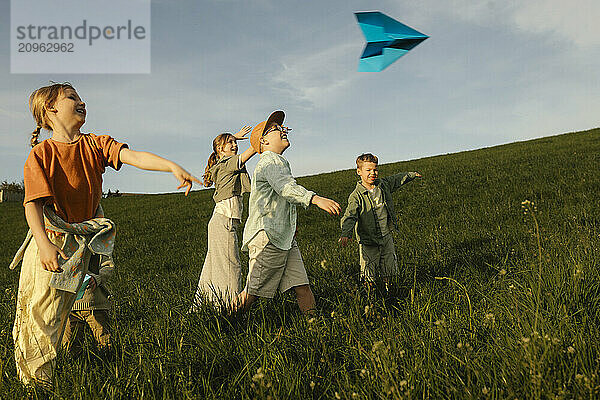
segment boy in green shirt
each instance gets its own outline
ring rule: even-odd
[[[348,206],[341,220],[341,236],[338,242],[345,247],[355,231],[359,245],[359,251],[361,270],[361,279],[367,282],[373,282],[378,278],[383,278],[386,283],[388,278],[399,275],[393,239],[392,230],[397,230],[397,225],[392,194],[403,185],[421,175],[417,172],[400,173],[384,178],[378,179],[378,160],[376,156],[368,153],[359,156],[356,161],[357,165],[357,173],[361,179],[348,199]]]

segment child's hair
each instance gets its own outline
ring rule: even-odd
[[[32,93],[29,98],[29,108],[37,125],[35,130],[31,133],[32,137],[30,141],[31,147],[33,147],[39,143],[38,139],[41,129],[53,130],[47,117],[47,109],[53,105],[57,99],[59,95],[67,89],[71,89],[75,90],[71,84],[67,82],[64,83],[54,83],[50,85],[39,88]]]
[[[374,155],[370,153],[364,153],[357,157],[356,161],[357,167],[357,168],[361,168],[362,164],[366,162],[370,162],[373,163],[378,164],[378,158]]]
[[[218,152],[218,148],[225,145],[231,138],[235,138],[233,134],[227,132],[219,135],[213,140],[213,153],[209,156],[205,172],[203,175],[203,184],[205,187],[209,187],[213,185],[213,180],[210,172],[210,168],[215,165],[219,158]]]

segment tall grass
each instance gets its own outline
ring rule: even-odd
[[[292,295],[285,294],[261,303],[245,315],[227,316],[207,307],[192,315],[187,315],[206,250],[206,226],[212,210],[211,191],[193,192],[188,199],[179,194],[103,199],[104,211],[117,223],[116,276],[113,282],[115,352],[104,355],[89,339],[83,355],[75,359],[65,353],[60,356],[54,388],[50,394],[22,387],[15,378],[11,332],[18,273],[6,269],[1,273],[0,334],[0,397],[22,398],[29,390],[33,396],[63,398],[371,398],[596,398],[600,391],[599,367],[600,287],[600,180],[598,172],[600,130],[591,130],[473,151],[380,166],[381,176],[400,171],[419,171],[425,176],[395,193],[400,230],[394,236],[402,274],[390,290],[366,291],[358,280],[358,251],[355,244],[343,249],[336,244],[340,221],[312,208],[301,212],[298,240],[317,300],[319,315],[308,319],[300,315]],[[300,183],[320,194],[337,199],[344,204],[357,179],[353,169],[301,178]],[[0,204],[0,219],[6,232],[0,239],[0,262],[7,265],[26,231],[21,205]],[[535,201],[535,209],[529,203],[527,215],[520,210],[523,200]]]

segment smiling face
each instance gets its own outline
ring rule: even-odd
[[[219,158],[224,157],[236,155],[238,150],[238,147],[236,139],[231,135],[230,135],[223,144],[218,147],[218,154]]]
[[[378,165],[375,163],[366,161],[361,163],[361,165],[357,169],[357,173],[361,178],[361,183],[365,188],[370,189],[373,187],[374,183],[378,176]]]
[[[78,129],[85,123],[86,113],[85,104],[74,89],[67,88],[60,94],[55,102],[48,110],[48,115],[52,125],[58,124],[68,129]]]
[[[263,151],[267,150],[272,151],[278,154],[282,154],[290,145],[287,133],[288,129],[275,124],[270,127],[266,132],[261,139],[262,147]]]

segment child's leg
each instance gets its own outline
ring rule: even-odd
[[[87,311],[82,311],[82,312],[88,325],[92,330],[94,337],[100,348],[105,348],[110,350],[112,348],[111,337],[111,328],[108,310],[95,310]]]
[[[83,338],[85,326],[85,319],[82,318],[79,311],[72,311],[69,315],[67,323],[66,322],[62,341],[62,345],[75,356],[79,355],[83,348]]]
[[[393,278],[399,276],[399,272],[393,239],[393,235],[391,233],[383,237],[383,244],[381,248],[379,267],[380,273],[386,286],[386,289],[388,289],[389,284]]]
[[[315,311],[316,305],[314,296],[311,289],[308,284],[294,287],[297,299],[298,305],[300,309],[303,314],[309,314]]]
[[[283,275],[288,251],[279,249],[270,243],[267,235],[263,229],[248,243],[249,257],[249,270],[245,287],[238,297],[238,301],[237,310],[246,310],[256,301],[258,297],[273,298]]]
[[[287,253],[287,257],[283,274],[279,285],[279,289],[282,293],[292,288],[294,288],[297,298],[298,305],[301,311],[305,314],[310,313],[315,310],[316,305],[314,296],[310,287],[308,278],[301,254],[295,240],[293,240],[291,249]]]
[[[376,245],[372,246],[361,244],[359,244],[359,253],[361,272],[360,276],[363,281],[367,283],[374,283],[379,276],[379,270],[381,255],[381,251],[380,246]]]
[[[239,295],[237,299],[237,301],[234,307],[235,311],[247,311],[251,306],[258,298],[254,295],[248,294],[246,290],[243,290]]]

